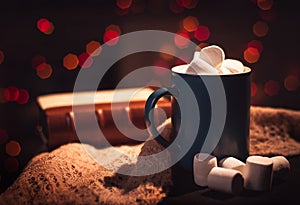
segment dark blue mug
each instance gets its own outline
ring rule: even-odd
[[[244,161],[249,155],[249,126],[250,114],[251,78],[250,80],[251,69],[246,66],[243,73],[224,74],[218,75],[205,75],[187,74],[185,71],[188,65],[181,65],[172,68],[172,86],[169,88],[161,88],[153,92],[146,101],[145,110],[145,119],[148,130],[157,142],[166,148],[172,147],[172,156],[179,166],[190,173],[192,173],[193,167],[193,159],[194,155],[200,152],[210,153],[220,159],[227,156],[232,156]],[[168,140],[160,135],[153,121],[153,110],[158,100],[165,95],[171,95],[172,107],[171,119],[174,130],[174,139]]]

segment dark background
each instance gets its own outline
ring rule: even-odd
[[[38,124],[38,108],[36,102],[36,97],[45,94],[72,91],[80,66],[71,71],[63,67],[63,59],[69,52],[79,55],[85,51],[86,44],[92,40],[96,40],[103,44],[103,37],[106,27],[111,24],[119,25],[122,34],[138,30],[153,29],[176,32],[180,29],[180,21],[189,16],[197,17],[200,25],[205,25],[209,28],[211,33],[209,38],[205,43],[220,45],[225,51],[226,57],[240,60],[246,65],[252,68],[252,77],[253,89],[253,94],[251,100],[252,105],[279,107],[300,110],[300,104],[300,67],[299,58],[300,14],[296,5],[297,1],[287,0],[274,0],[272,8],[266,11],[260,9],[254,0],[199,0],[197,6],[191,9],[183,8],[181,12],[176,14],[170,10],[169,5],[175,1],[149,0],[134,0],[130,8],[124,11],[124,15],[117,14],[123,11],[116,6],[116,1],[92,0],[79,1],[75,0],[65,0],[56,2],[49,0],[12,0],[0,2],[0,49],[4,54],[4,60],[0,66],[0,177],[0,192],[4,191],[8,185],[12,183],[29,160],[38,153],[45,150],[42,146],[42,141],[36,133],[35,129]],[[123,75],[139,67],[153,65],[156,60],[166,61],[166,67],[170,68],[178,63],[174,59],[169,61],[162,59],[159,54],[150,53],[131,57],[121,60],[110,69],[98,89],[109,89],[114,88]],[[36,71],[32,66],[32,58],[37,55],[44,56],[53,69],[52,75],[46,79],[41,79],[36,75]],[[30,97],[27,103],[21,104],[6,101],[3,93],[10,85],[28,91]],[[258,61],[252,64],[247,62],[242,55],[250,40],[259,40],[263,46],[263,50]],[[41,18],[46,18],[54,24],[56,30],[50,35],[46,35],[37,29],[36,23]],[[258,37],[252,32],[252,25],[258,21],[263,21],[270,27],[266,36]],[[12,140],[20,143],[21,151],[17,156],[9,156],[6,152],[6,144]],[[286,77],[292,75],[296,80],[296,87],[292,90],[288,90],[285,85]],[[274,86],[268,89],[276,90],[271,97],[266,90],[266,84],[271,81]],[[16,159],[18,163],[16,168],[6,160],[12,158]],[[197,44],[203,43],[194,38],[190,39]]]

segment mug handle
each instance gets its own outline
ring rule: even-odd
[[[165,95],[172,95],[169,91],[169,89],[167,88],[161,88],[156,90],[148,97],[148,98],[145,105],[145,117],[144,115],[146,125],[149,133],[153,136],[155,140],[165,148],[169,146],[171,143],[165,139],[165,138],[160,135],[154,123],[154,112],[151,112],[151,110],[153,110],[158,100]]]

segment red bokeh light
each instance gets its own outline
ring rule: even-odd
[[[172,12],[176,14],[180,13],[184,11],[184,8],[181,6],[177,4],[175,0],[171,0],[169,6],[169,7]]]
[[[92,57],[88,54],[87,53],[83,53],[78,56],[79,64],[81,67],[82,68],[88,68],[92,66],[93,61]]]
[[[257,89],[257,87],[256,83],[252,82],[251,83],[251,96],[254,97],[256,95],[258,87]]]
[[[127,9],[131,6],[132,2],[132,0],[117,0],[116,3],[117,6],[121,9]]]
[[[32,60],[32,67],[35,69],[37,69],[38,66],[43,63],[46,63],[46,58],[45,57],[40,55],[37,55],[33,57]]]
[[[208,27],[206,26],[200,25],[202,26],[200,26],[195,30],[194,35],[195,38],[200,41],[205,41],[209,39],[210,35],[210,31]]]
[[[280,86],[278,82],[273,80],[270,80],[264,84],[264,90],[265,94],[267,94],[269,96],[273,96],[278,94],[280,90]]]
[[[41,79],[45,79],[49,78],[52,74],[53,70],[51,65],[46,63],[42,63],[36,67],[36,73]]]
[[[190,38],[188,33],[184,31],[179,31],[179,33],[178,31],[174,37],[174,42],[176,46],[180,48],[184,48],[187,47],[190,41]]]
[[[260,54],[261,52],[262,54],[263,49],[263,45],[262,45],[261,41],[257,40],[253,40],[249,42],[247,46],[248,48],[253,47],[251,48],[256,48]]]
[[[17,103],[20,104],[26,104],[28,101],[30,97],[28,91],[24,89],[19,89],[19,96],[17,100]]]
[[[11,86],[7,88],[4,91],[4,96],[6,101],[12,102],[17,100],[19,96],[19,92],[18,88],[14,86]]]
[[[116,45],[119,39],[119,35],[116,31],[112,30],[107,30],[104,34],[103,39],[104,43],[105,43],[109,46],[111,46]]]
[[[51,23],[48,19],[44,18],[42,18],[38,20],[37,23],[37,27],[42,33],[43,31],[43,33],[48,31],[51,27]]]

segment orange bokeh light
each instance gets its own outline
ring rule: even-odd
[[[0,51],[0,64],[2,64],[4,60],[4,58],[5,56],[3,51],[1,49]]]
[[[210,35],[210,31],[208,27],[206,26],[200,25],[202,26],[200,26],[195,30],[194,35],[195,38],[200,41],[204,41],[208,40]]]
[[[79,59],[78,59],[77,55],[70,53],[66,55],[63,59],[63,65],[66,69],[71,70],[72,70],[76,69],[79,63]]]
[[[172,55],[170,55],[165,52],[174,53],[175,55],[175,50],[174,46],[169,44],[167,44],[163,45],[160,49],[160,56],[164,59],[168,61],[169,60],[171,60],[175,57]]]
[[[179,31],[179,33],[178,31],[174,37],[174,41],[175,45],[179,48],[185,48],[189,45],[190,39],[190,38],[188,33],[183,31]]]
[[[284,81],[284,85],[287,90],[290,91],[294,91],[298,89],[300,85],[300,82],[298,77],[294,75],[290,75],[286,77]]]
[[[249,63],[255,63],[259,60],[260,56],[260,54],[257,48],[249,47],[244,51],[244,59]]]
[[[264,85],[264,91],[266,95],[270,96],[274,96],[278,94],[280,90],[280,86],[278,82],[273,80],[271,80],[267,81]]]
[[[273,0],[257,0],[257,6],[262,10],[270,10],[272,8],[273,4]]]
[[[103,39],[104,43],[105,43],[109,46],[111,46],[116,45],[119,39],[119,35],[116,31],[112,30],[107,30],[104,34]]]
[[[91,67],[93,63],[93,59],[90,55],[86,53],[83,53],[78,56],[79,64],[81,67],[82,68],[87,68]]]
[[[28,91],[24,89],[19,89],[19,95],[17,101],[18,104],[26,104],[28,101],[30,97]]]
[[[132,0],[117,0],[116,3],[117,6],[121,9],[127,9],[131,6],[132,2]]]
[[[91,56],[96,56],[100,55],[100,54],[102,50],[101,44],[97,41],[93,41],[89,42],[86,46],[86,53],[90,55]]]
[[[6,153],[10,156],[15,157],[19,155],[21,151],[21,147],[19,143],[19,142],[13,140],[9,142],[8,142],[5,147],[6,151]]]
[[[19,96],[19,90],[18,88],[14,86],[11,86],[7,88],[4,91],[4,97],[6,101],[12,102],[17,100]]]
[[[197,18],[192,16],[189,16],[185,18],[184,19],[182,22],[183,27],[186,31],[191,32],[195,31],[198,28],[199,24],[198,20]]]
[[[254,24],[252,29],[254,34],[258,37],[263,37],[267,35],[269,30],[269,27],[267,23],[263,21],[258,21]]]
[[[43,63],[39,65],[36,68],[36,73],[41,79],[45,79],[49,78],[52,74],[53,70],[51,66],[52,65],[50,65],[46,63]]]

